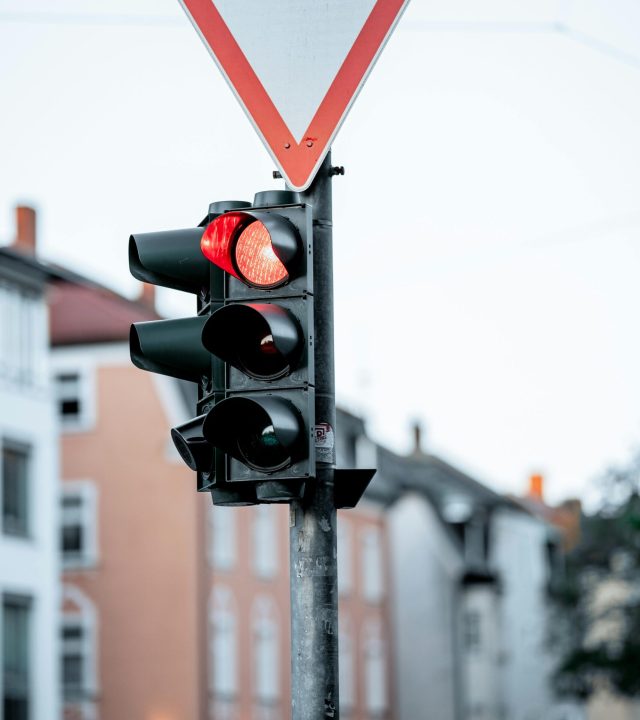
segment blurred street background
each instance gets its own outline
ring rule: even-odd
[[[640,282],[640,4],[635,0],[501,0],[412,0],[333,145],[333,161],[347,170],[333,184],[338,466],[379,468],[359,508],[339,513],[341,717],[351,720],[638,720],[640,716]],[[272,177],[272,162],[176,0],[0,0],[0,416],[2,656],[0,720],[280,720],[289,714],[288,518],[285,507],[214,508],[174,450],[167,429],[194,415],[193,384],[141,373],[129,361],[128,333],[131,322],[194,314],[194,297],[138,284],[128,273],[127,243],[131,232],[196,226],[213,200],[252,199],[255,192],[284,186]]]

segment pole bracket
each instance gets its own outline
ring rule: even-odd
[[[376,469],[334,469],[334,504],[337,509],[348,509],[356,507],[369,484],[376,472]]]

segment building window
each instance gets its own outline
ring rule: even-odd
[[[364,639],[364,662],[366,707],[370,716],[376,718],[385,714],[388,706],[385,648],[382,636],[380,621],[371,621],[365,626]]]
[[[27,536],[29,529],[29,484],[30,450],[28,446],[4,440],[2,444],[2,527],[5,534],[20,536]]]
[[[481,648],[481,620],[480,613],[476,610],[468,610],[464,613],[463,622],[463,641],[466,652],[478,652]]]
[[[93,421],[94,410],[92,401],[93,399],[91,379],[89,373],[85,370],[81,371],[77,369],[61,369],[54,376],[54,384],[58,415],[62,429],[69,431],[89,430]]]
[[[63,484],[61,500],[61,518],[60,543],[63,565],[65,569],[88,567],[94,566],[97,561],[97,536],[96,489],[93,483],[86,481],[74,481]]]
[[[340,710],[343,715],[349,714],[353,709],[355,702],[355,688],[354,665],[353,645],[350,622],[346,617],[341,617],[339,624],[339,677],[340,699]]]
[[[41,296],[28,292],[24,292],[16,286],[0,283],[0,375],[20,386],[32,386],[42,384],[44,365],[46,361],[47,346],[46,309]]]
[[[28,720],[30,713],[30,655],[29,651],[30,641],[30,622],[31,602],[30,598],[4,594],[3,599],[2,632],[3,636],[2,646],[3,650],[3,720]]]
[[[91,700],[97,691],[96,654],[96,618],[93,603],[79,590],[72,586],[65,586],[63,590],[63,601],[66,608],[61,617],[60,636],[60,668],[62,689],[65,703],[71,704]]]
[[[384,592],[382,565],[382,550],[381,533],[379,529],[375,527],[370,527],[365,530],[362,535],[362,559],[363,593],[365,599],[370,602],[378,602],[383,598]]]
[[[254,569],[258,577],[265,579],[271,579],[276,575],[278,558],[277,528],[276,523],[277,518],[276,514],[277,509],[274,505],[258,505],[254,508],[253,527],[253,551]]]
[[[82,406],[81,395],[81,386],[80,375],[75,372],[58,373],[55,377],[55,383],[58,413],[61,420],[64,424],[77,422],[81,415]]]
[[[352,589],[353,572],[352,561],[352,546],[351,541],[352,533],[350,524],[341,513],[338,513],[337,530],[337,550],[338,582],[339,594],[346,595],[350,593]]]
[[[229,589],[219,586],[214,589],[210,614],[210,688],[218,700],[223,699],[231,700],[236,696],[238,689],[237,664],[237,624],[234,610],[235,604],[233,596]]]
[[[280,680],[279,675],[280,667],[279,648],[278,625],[276,620],[274,604],[270,598],[260,597],[255,602],[253,620],[255,695],[256,699],[263,704],[276,704],[280,695]]]
[[[81,619],[70,618],[64,620],[61,635],[62,659],[62,685],[65,698],[82,696],[86,681],[85,632]]]
[[[209,557],[210,563],[216,570],[229,570],[234,567],[236,560],[236,519],[238,515],[238,509],[211,505],[209,513]]]

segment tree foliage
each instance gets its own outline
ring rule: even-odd
[[[561,693],[584,699],[602,686],[627,697],[640,697],[640,451],[626,467],[609,469],[601,483],[602,500],[598,511],[582,518],[581,539],[577,547],[567,555],[564,577],[551,588],[557,614],[555,641],[562,650],[562,658],[555,676],[556,689]]]

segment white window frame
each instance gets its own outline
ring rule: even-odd
[[[36,446],[30,440],[8,433],[4,434],[0,433],[0,506],[4,501],[4,448],[24,454],[26,459],[25,498],[25,524],[24,529],[16,529],[6,528],[4,522],[4,507],[0,507],[0,531],[4,537],[23,541],[32,539],[34,535],[34,469],[36,465]]]
[[[208,514],[208,555],[210,566],[216,570],[227,571],[231,570],[235,567],[237,560],[237,519],[239,515],[236,508],[217,506],[211,505]]]
[[[45,300],[43,294],[34,288],[28,288],[5,279],[0,279],[0,379],[21,388],[41,388],[46,385],[46,379],[42,374],[45,367],[48,351]]]
[[[355,707],[356,698],[354,642],[350,618],[345,614],[340,616],[339,627],[339,662],[340,712],[344,715],[349,715]]]
[[[353,587],[353,530],[351,522],[345,518],[340,510],[337,515],[337,555],[338,577],[338,589],[341,596],[349,595],[352,591]]]
[[[261,579],[268,580],[272,579],[277,575],[279,556],[279,543],[276,505],[262,504],[255,506],[252,519],[252,549],[253,565],[256,576]]]
[[[482,639],[483,631],[482,614],[478,608],[466,608],[463,614],[463,642],[465,651],[469,654],[480,654],[482,651]]]
[[[76,556],[63,553],[60,542],[60,551],[63,570],[95,568],[99,562],[98,539],[98,493],[96,484],[89,480],[63,481],[60,493],[60,522],[59,537],[62,538],[63,527],[68,518],[82,527],[83,547],[81,553]],[[68,497],[80,497],[80,506],[76,508],[65,508],[62,501]]]
[[[60,629],[70,626],[81,625],[83,632],[79,651],[83,662],[83,676],[84,682],[79,691],[77,696],[65,697],[64,692],[65,688],[62,686],[63,699],[65,704],[71,705],[82,704],[88,701],[95,700],[99,692],[97,659],[99,654],[97,645],[98,637],[97,616],[94,604],[83,592],[76,587],[68,584],[63,586],[62,599],[64,605],[65,601],[75,605],[77,610],[61,612]],[[65,642],[60,638],[60,665],[61,669],[65,648]]]
[[[388,709],[389,704],[386,648],[382,632],[382,622],[378,619],[367,621],[364,628],[363,639],[363,663],[365,703],[370,718],[384,717]]]
[[[232,590],[219,584],[214,589],[211,595],[209,606],[209,681],[210,691],[216,703],[221,702],[230,706],[236,699],[239,691],[238,620],[235,610],[236,605]]]
[[[274,706],[279,703],[281,695],[280,661],[281,663],[280,630],[276,605],[272,598],[265,595],[259,595],[255,600],[252,613],[254,676],[254,696],[257,704],[267,706]]]
[[[9,606],[24,612],[24,626],[25,634],[20,639],[26,654],[26,666],[23,672],[19,673],[20,678],[24,681],[24,685],[18,683],[13,688],[5,687],[14,698],[26,701],[29,718],[33,714],[34,698],[34,691],[36,691],[36,678],[34,678],[34,662],[36,649],[34,641],[35,634],[34,599],[32,595],[21,592],[13,592],[3,589],[0,598],[2,602],[0,606],[0,638],[9,628],[6,624],[6,611]],[[6,670],[4,660],[0,669],[0,687],[9,679],[5,675]],[[15,625],[11,634],[15,637]]]
[[[382,601],[385,593],[384,580],[384,556],[383,535],[381,527],[370,525],[361,530],[360,536],[361,544],[361,563],[362,591],[364,599],[371,603],[378,603]]]
[[[67,358],[63,361],[56,361],[54,354],[52,382],[56,412],[62,433],[88,432],[95,428],[96,420],[96,387],[95,368],[84,359],[76,358]],[[78,391],[77,396],[79,401],[80,409],[78,416],[65,418],[59,410],[59,403],[61,396],[58,377],[65,375],[78,375]]]

